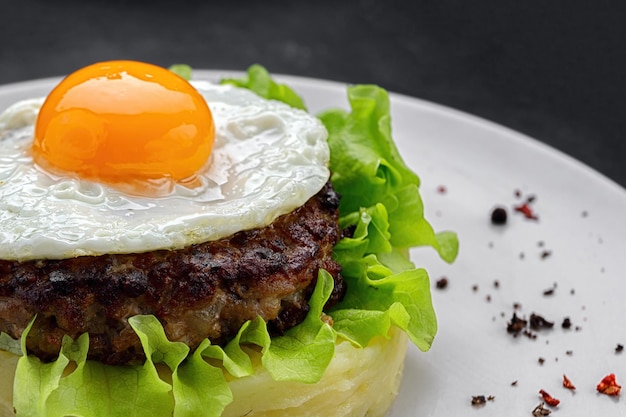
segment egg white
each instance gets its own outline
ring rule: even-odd
[[[22,261],[32,259],[64,259],[78,256],[143,252],[162,249],[176,249],[229,236],[239,231],[266,226],[279,216],[290,212],[302,205],[322,188],[329,178],[327,132],[316,117],[278,102],[264,99],[247,90],[197,81],[194,85],[210,106],[216,127],[216,136],[213,152],[205,167],[198,173],[199,187],[194,188],[179,184],[174,184],[167,196],[155,197],[136,196],[104,184],[45,171],[33,163],[30,153],[36,117],[43,99],[32,99],[17,103],[0,115],[0,259]]]

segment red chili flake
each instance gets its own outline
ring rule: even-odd
[[[522,203],[522,204],[515,206],[514,205],[514,210],[523,214],[527,219],[536,221],[540,218],[534,213],[532,209],[528,203]]]
[[[567,376],[564,373],[563,378],[563,387],[564,387],[571,390],[576,390],[576,388]]]
[[[544,390],[542,388],[539,392],[546,404],[555,408],[560,402],[561,401],[553,397]]]
[[[621,385],[617,384],[615,375],[611,373],[603,378],[601,382],[597,386],[596,388],[598,392],[611,396],[619,396],[621,391]]]

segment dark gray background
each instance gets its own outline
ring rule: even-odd
[[[92,62],[110,59],[138,59],[166,66],[179,62],[206,69],[244,69],[254,62],[263,64],[272,72],[314,77],[354,83],[377,83],[388,90],[422,98],[463,110],[518,130],[565,152],[626,186],[625,142],[626,52],[626,7],[615,1],[610,5],[594,1],[480,1],[458,0],[397,2],[374,0],[355,2],[325,1],[162,1],[0,0],[0,84],[65,74]]]

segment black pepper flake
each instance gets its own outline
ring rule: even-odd
[[[545,358],[541,357],[538,358],[538,362],[541,366],[542,365],[545,363]]]
[[[624,345],[618,343],[615,349],[615,353],[622,353],[624,349]]]
[[[516,310],[520,310],[521,308],[521,303],[516,302],[513,304],[513,308]]]
[[[527,320],[522,319],[517,316],[514,312],[511,320],[507,325],[507,332],[513,334],[517,335],[518,334],[525,329],[525,328],[527,324]]]
[[[510,385],[515,387],[516,386],[518,385],[518,380],[514,380],[516,381],[512,381]]]
[[[473,285],[472,287],[472,291],[475,292],[479,291],[478,290],[478,285]]]
[[[546,329],[552,328],[554,326],[554,322],[551,322],[547,320],[543,317],[537,314],[533,313],[532,313],[529,320],[530,327],[535,330]]]
[[[500,287],[500,282],[497,280],[494,281],[494,286],[496,289]]]
[[[503,207],[497,207],[492,210],[491,217],[491,223],[495,225],[505,225],[507,222],[508,215],[507,210]]]
[[[486,398],[484,395],[478,395],[476,396],[472,396],[471,404],[474,406],[478,406],[486,404],[487,399]]]
[[[541,252],[540,257],[543,260],[551,256],[552,252],[553,251],[547,250],[545,250]]]
[[[565,317],[567,318],[564,318],[562,323],[561,326],[564,329],[570,329],[572,325],[571,321],[569,317]]]
[[[533,340],[537,339],[537,335],[531,331],[525,330],[523,333],[525,336],[532,340]]]
[[[442,185],[438,186],[437,189],[438,193],[443,194],[444,194],[448,191],[447,190],[446,186]]]
[[[557,286],[557,285],[555,282],[552,287],[543,291],[543,295],[546,296],[550,296],[554,294],[556,290]]]
[[[442,277],[436,281],[436,288],[439,289],[446,289],[448,286],[449,282],[447,278],[448,277]]]
[[[589,214],[586,210],[584,211],[582,211],[581,216],[584,218],[588,217],[588,213]]]
[[[492,302],[490,301],[492,300],[491,295],[488,294],[486,297],[486,301],[488,302]]]
[[[568,350],[565,352],[567,356],[571,356],[573,355],[573,351],[572,350]]]

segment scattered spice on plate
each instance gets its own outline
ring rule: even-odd
[[[544,290],[543,293],[544,296],[550,296],[554,294],[556,290],[557,286],[557,285],[555,282],[552,287]]]
[[[515,387],[516,386],[518,385],[518,380],[513,380],[515,381],[512,381],[510,385]]]
[[[576,390],[576,388],[568,377],[564,374],[563,375],[563,387],[567,388],[565,389]]]
[[[497,280],[495,280],[493,284],[496,289],[498,289],[500,286],[500,282]]]
[[[504,225],[507,223],[508,213],[506,209],[504,207],[498,206],[493,209],[491,215],[491,223],[495,225]]]
[[[447,278],[446,276],[442,277],[436,281],[436,288],[439,289],[446,289],[448,286],[449,282]]]
[[[546,329],[552,328],[554,326],[554,322],[550,322],[540,315],[533,313],[532,313],[529,320],[530,327],[535,330]]]
[[[558,406],[560,402],[557,398],[553,397],[544,390],[542,388],[539,392],[546,404],[547,404],[552,407],[554,407]]]
[[[545,250],[541,252],[540,257],[543,260],[551,256],[552,252],[551,250]]]
[[[525,328],[527,324],[527,320],[519,318],[516,313],[513,313],[512,319],[511,320],[507,325],[507,332],[513,334],[517,335],[518,334],[525,329]]]
[[[621,387],[616,381],[616,376],[612,373],[603,378],[597,386],[596,388],[598,392],[611,396],[619,396],[621,391]]]
[[[539,218],[537,214],[536,215],[528,202],[518,205],[514,206],[514,210],[519,213],[523,214],[526,219],[537,221],[539,220]]]
[[[561,327],[564,329],[570,329],[572,325],[571,321],[569,317],[565,317],[562,322]]]
[[[533,409],[532,414],[535,417],[547,416],[551,414],[551,410],[547,409],[543,406],[546,404],[542,402],[537,406]]]
[[[492,299],[490,294],[489,293],[486,297],[486,301],[489,302],[491,302]]]
[[[538,360],[539,365],[543,365],[545,362],[545,358],[541,357],[539,357]]]
[[[477,396],[472,396],[471,404],[474,406],[480,406],[484,405],[489,401],[493,401],[495,400],[495,396],[491,395],[487,396],[483,395],[475,395]]]
[[[474,406],[477,406],[486,404],[486,397],[483,395],[478,395],[476,396],[472,396],[471,404]]]
[[[441,185],[437,187],[437,192],[441,194],[445,194],[447,191],[447,187],[443,185]]]
[[[573,356],[573,352],[572,350],[568,350],[565,352],[567,356]]]
[[[472,286],[472,290],[473,292],[477,292],[478,290],[478,284],[477,286],[476,284]]]
[[[517,302],[516,301],[513,305],[513,308],[516,310],[520,310],[521,308],[521,303]]]
[[[615,353],[617,354],[622,353],[624,349],[624,345],[618,343],[616,347],[615,348]]]

